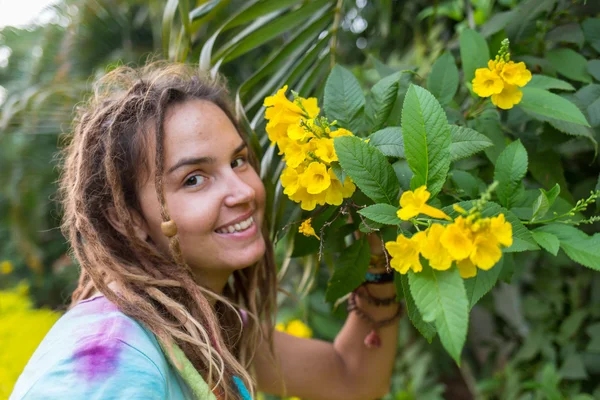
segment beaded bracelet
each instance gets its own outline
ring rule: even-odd
[[[377,306],[387,306],[393,303],[397,303],[396,295],[388,297],[383,298],[377,297],[372,295],[369,290],[367,285],[363,284],[359,287],[362,287],[366,293],[362,293],[357,290],[355,292],[358,297],[366,300],[370,304]]]
[[[365,275],[365,279],[366,283],[378,284],[389,283],[394,281],[394,273],[392,272],[377,273],[367,272]]]
[[[402,305],[399,302],[397,312],[391,317],[383,320],[377,321],[357,306],[356,301],[356,292],[351,292],[348,301],[347,312],[355,312],[358,316],[371,324],[373,328],[365,338],[364,343],[367,348],[379,348],[381,345],[381,339],[377,331],[380,328],[384,326],[389,325],[402,315],[403,311]]]

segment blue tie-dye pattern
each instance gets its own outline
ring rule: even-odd
[[[245,386],[243,382],[238,376],[234,376],[233,379],[241,395],[243,400],[252,400],[251,396],[248,390]]]

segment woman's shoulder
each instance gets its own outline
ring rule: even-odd
[[[91,395],[95,398],[120,398],[127,397],[136,398],[162,399],[170,397],[167,393],[172,385],[172,372],[153,334],[141,326],[138,322],[119,311],[117,307],[101,295],[79,303],[61,317],[48,333],[34,353],[16,384],[11,399],[34,398],[62,398],[66,395],[75,399]]]

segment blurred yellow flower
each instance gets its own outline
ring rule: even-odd
[[[422,271],[422,265],[420,261],[420,253],[421,243],[426,237],[425,232],[418,232],[409,239],[402,235],[398,235],[396,241],[385,242],[385,249],[390,253],[391,258],[390,262],[390,266],[402,274],[406,274],[410,268],[414,272],[418,272]]]
[[[414,191],[405,191],[402,195],[400,201],[401,209],[397,211],[397,216],[402,220],[408,220],[420,214],[424,214],[437,219],[450,219],[444,212],[426,204],[431,194],[427,191],[426,186],[422,186]]]
[[[325,165],[319,162],[311,162],[306,170],[304,171],[300,177],[300,182],[302,186],[306,188],[306,191],[310,194],[318,194],[323,192],[329,187],[331,183],[331,179],[328,173]]]
[[[524,62],[514,63],[513,61],[509,61],[503,65],[500,75],[503,80],[508,84],[523,87],[531,80],[532,76],[531,72],[527,70],[526,66]]]
[[[486,68],[480,68],[475,71],[475,77],[472,82],[473,90],[478,96],[483,97],[488,97],[494,94],[500,93],[504,87],[504,83],[502,79],[495,70],[491,70]]]
[[[502,109],[510,109],[521,101],[523,93],[516,85],[505,84],[503,89],[500,93],[491,95],[491,100],[493,104]]]
[[[475,236],[474,243],[474,248],[469,257],[473,264],[475,264],[479,269],[488,270],[491,268],[500,260],[502,253],[498,245],[499,243],[491,232],[489,232],[489,228],[479,231]]]
[[[0,263],[0,274],[4,274],[5,275],[12,273],[13,269],[13,265],[11,261],[5,260]]]
[[[289,322],[286,328],[286,333],[295,336],[303,338],[311,338],[313,333],[311,328],[309,327],[300,320],[296,319]]]
[[[465,258],[467,259],[461,260],[456,262],[457,267],[459,271],[460,275],[463,279],[467,279],[476,276],[477,272],[477,269],[475,265],[469,258]]]
[[[348,130],[342,128],[338,128],[338,129],[329,133],[329,136],[333,138],[337,137],[346,136],[353,136],[353,133]]]
[[[512,230],[512,226],[509,222],[505,221],[504,213],[490,219],[490,230],[500,244],[506,247],[510,247],[513,243]]]
[[[313,236],[319,240],[320,240],[320,237],[316,234],[314,229],[311,224],[311,218],[309,218],[304,221],[301,224],[298,230],[301,233],[305,236],[310,237],[308,236]]]

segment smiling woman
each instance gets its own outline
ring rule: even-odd
[[[274,331],[276,272],[265,216],[265,189],[257,172],[258,162],[236,124],[222,82],[203,76],[194,67],[156,63],[137,70],[121,66],[96,83],[93,99],[79,110],[71,142],[64,152],[64,170],[60,181],[64,214],[63,229],[83,270],[69,311],[56,323],[35,352],[16,385],[11,399],[98,398],[162,399],[250,399],[257,388],[270,393],[318,399],[371,399],[387,392],[396,345],[397,326],[392,324],[400,308],[376,303],[369,296],[395,299],[393,283],[380,282],[355,300],[367,313],[352,313],[333,344]],[[364,341],[375,323],[379,330],[376,341]],[[381,241],[372,242],[372,252],[382,251]]]

